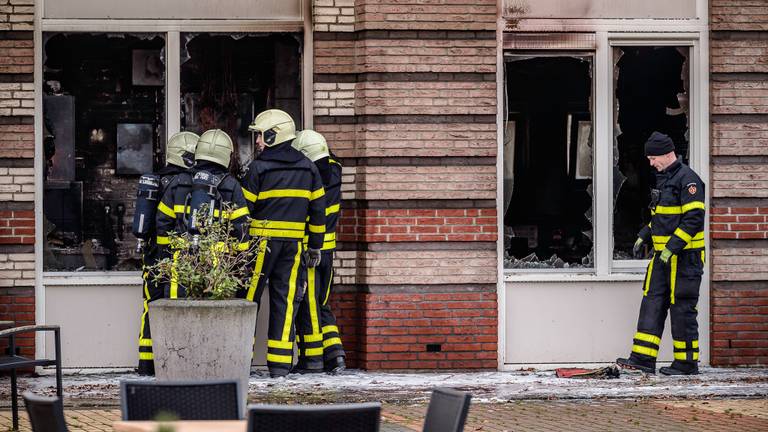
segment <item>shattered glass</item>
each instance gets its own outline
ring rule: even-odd
[[[631,251],[639,230],[650,222],[650,190],[655,186],[655,175],[644,153],[644,142],[655,130],[670,136],[675,145],[675,151],[687,164],[689,155],[689,48],[669,46],[625,46],[613,48],[614,68],[614,90],[613,195],[614,214],[613,255],[614,260],[633,259]]]

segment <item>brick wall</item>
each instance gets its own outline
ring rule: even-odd
[[[314,0],[315,77],[314,92],[315,129],[325,135],[331,147],[344,164],[343,199],[336,264],[337,293],[333,302],[352,365],[370,369],[497,368],[496,238],[496,88],[495,1],[362,0],[343,2],[336,0]],[[347,19],[349,6],[354,6],[354,20]]]
[[[764,366],[768,364],[768,270],[768,199],[768,103],[766,82],[760,75],[768,72],[768,62],[765,55],[768,48],[768,8],[763,0],[711,0],[711,95],[712,99],[711,156],[711,184],[712,206],[710,214],[712,246],[711,277],[711,322],[712,364],[722,366]]]
[[[392,242],[439,241],[496,241],[497,226],[496,209],[387,209],[361,210],[349,209],[342,212],[339,231],[337,236],[341,241],[356,242],[377,241]]]
[[[34,112],[33,55],[33,24],[34,0],[0,0],[0,320],[12,320],[17,325],[30,325],[35,323],[35,303],[34,296],[35,274],[34,243],[34,143],[33,118]],[[16,340],[24,354],[34,355],[34,336],[28,335]]]

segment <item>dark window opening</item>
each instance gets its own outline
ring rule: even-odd
[[[46,35],[44,47],[43,85],[44,147],[45,160],[44,177],[44,270],[49,271],[96,270],[135,270],[140,268],[140,260],[131,253],[135,245],[126,221],[130,221],[138,174],[160,168],[164,162],[165,122],[165,67],[163,59],[164,39],[157,35],[56,34]]]
[[[593,267],[592,207],[593,143],[592,120],[592,56],[547,56],[509,56],[506,60],[507,117],[505,127],[504,160],[504,214],[505,268],[564,268]]]
[[[247,130],[256,113],[271,108],[283,109],[293,117],[298,129],[302,123],[301,110],[301,87],[300,42],[298,36],[289,34],[267,35],[252,34],[244,35],[183,34],[181,52],[181,129],[200,134],[206,130],[215,128],[222,129],[231,136],[236,147],[233,159],[232,171],[236,173],[253,158],[252,134]]]
[[[687,165],[689,157],[689,129],[688,114],[689,110],[688,47],[625,46],[613,48],[615,89],[614,110],[615,125],[614,160],[614,259],[632,259],[632,248],[640,229],[649,223],[651,216],[649,206],[651,191],[656,181],[655,173],[644,154],[644,143],[655,130],[670,136],[675,144],[676,152]]]

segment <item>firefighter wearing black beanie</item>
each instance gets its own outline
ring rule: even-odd
[[[653,252],[644,281],[643,294],[636,333],[633,338],[632,351],[630,357],[616,359],[619,365],[626,368],[638,369],[647,373],[654,373],[667,311],[670,310],[674,353],[674,360],[671,366],[659,368],[664,375],[689,375],[698,373],[699,347],[697,315],[697,304],[705,257],[704,223],[705,219],[705,185],[697,174],[676,157],[674,144],[668,136],[655,131],[645,143],[645,151],[650,163],[657,171],[658,200],[652,202],[650,223],[640,231],[634,250],[636,259],[640,257],[644,243],[653,245]]]

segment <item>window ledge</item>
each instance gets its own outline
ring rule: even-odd
[[[90,272],[43,272],[43,286],[91,286],[95,285],[104,286],[113,286],[142,285],[141,271],[94,271]]]
[[[597,275],[593,273],[575,273],[553,272],[512,272],[505,269],[504,278],[504,282],[552,282],[556,283],[571,282],[632,282],[643,281],[645,277],[644,273],[615,273],[607,275]]]

